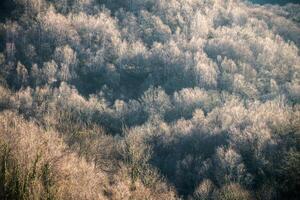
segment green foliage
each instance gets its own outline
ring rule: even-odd
[[[52,177],[53,176],[51,170],[50,163],[45,163],[41,170],[42,172],[41,177],[43,185],[45,192],[44,196],[41,198],[47,200],[52,200],[56,199],[55,196],[55,183]]]
[[[17,160],[14,158],[10,148],[5,144],[1,144],[1,149],[0,153],[1,157],[1,165],[0,167],[1,171],[0,180],[0,198],[4,200],[8,200],[12,199],[19,200],[25,200],[34,198],[38,198],[47,200],[51,200],[55,199],[54,193],[49,190],[53,184],[49,186],[49,177],[50,169],[48,168],[38,169],[38,163],[40,159],[40,155],[36,156],[35,160],[32,161],[32,165],[30,169],[22,169]],[[46,194],[40,194],[36,193],[35,189],[35,185],[40,178],[42,171],[42,177],[44,185],[43,186]]]
[[[125,138],[120,150],[121,150],[121,154],[126,165],[128,166],[129,170],[129,174],[131,178],[132,182],[134,182],[139,178],[143,179],[146,172],[147,174],[148,170],[148,160],[150,159],[151,155],[151,148],[147,147],[143,140],[140,136],[128,133],[126,134],[128,134]],[[147,176],[144,178],[148,178]],[[145,181],[148,182],[148,180]]]
[[[279,169],[279,182],[280,186],[279,187],[282,192],[283,197],[291,199],[297,199],[299,195],[298,189],[296,189],[300,187],[300,174],[299,170],[300,164],[300,155],[299,151],[291,150],[285,154],[283,160]]]

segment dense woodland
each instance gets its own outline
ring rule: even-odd
[[[291,3],[284,6],[259,5],[240,0],[2,0],[0,11],[0,199],[7,200],[164,200],[260,200],[297,199],[300,195],[300,6]]]

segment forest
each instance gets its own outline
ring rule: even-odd
[[[282,200],[297,200],[300,195],[300,4],[262,5],[243,0],[1,0],[0,5],[0,200]]]

